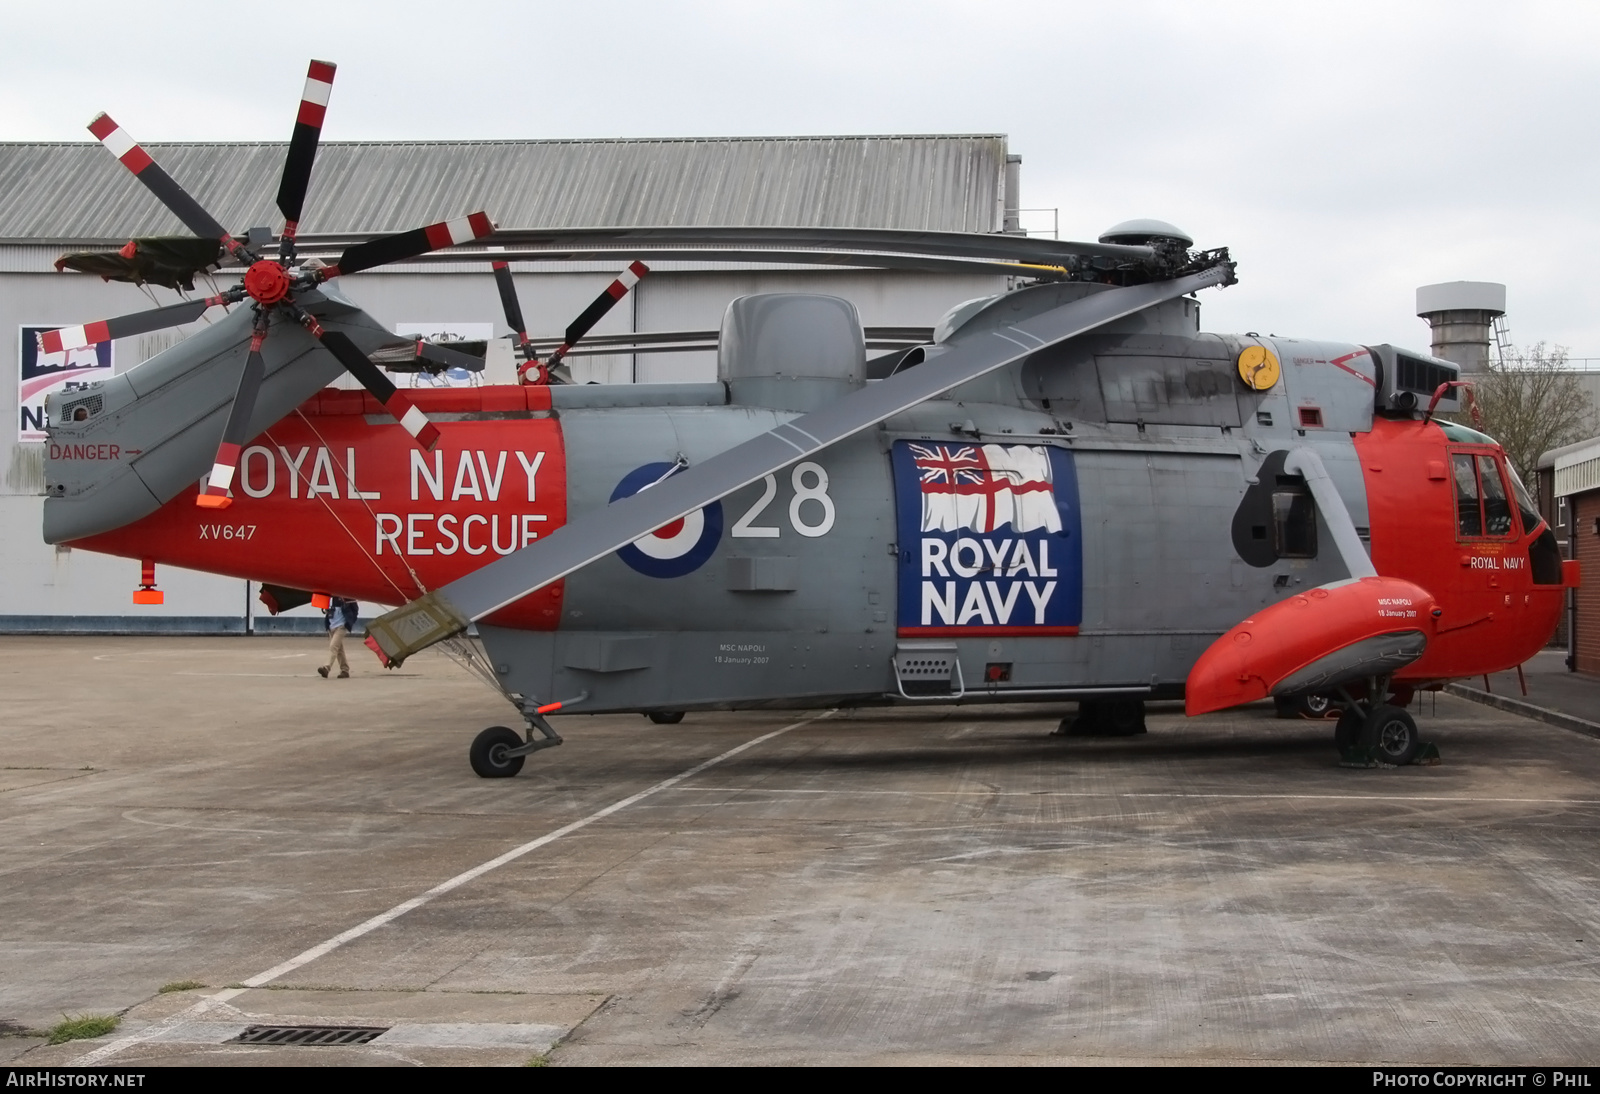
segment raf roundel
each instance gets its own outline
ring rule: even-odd
[[[672,578],[687,575],[702,566],[715,551],[723,530],[723,513],[720,501],[713,502],[619,549],[616,553],[631,568],[648,576],[660,578]],[[676,470],[672,463],[659,462],[644,465],[627,474],[614,489],[609,500],[613,502],[632,495],[660,481]]]

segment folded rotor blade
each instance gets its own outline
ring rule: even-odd
[[[268,332],[265,315],[258,315],[249,349],[210,475],[196,502],[199,507],[219,509],[229,507],[232,502],[229,492],[244,442],[250,438],[246,434],[264,374],[264,363],[260,349]]]
[[[620,300],[650,271],[642,261],[634,261],[570,324],[565,333],[563,342],[545,363],[547,368],[552,368],[560,363],[569,350]]]
[[[792,420],[633,495],[585,513],[531,545],[469,573],[372,622],[368,642],[388,664],[396,663],[410,654],[464,629],[469,621],[479,619],[661,527],[813,453],[959,385],[1051,346],[1153,305],[1214,284],[1231,283],[1231,265],[1226,263],[1180,279],[1101,291],[1009,325],[973,332],[920,364]]]
[[[484,358],[471,355],[439,345],[419,340],[416,344],[416,357],[449,368],[458,368],[476,372],[483,370],[486,362]]]
[[[88,125],[89,130],[142,183],[198,237],[220,240],[232,253],[238,253],[242,248],[217,221],[169,175],[108,115],[102,112]]]
[[[309,314],[301,312],[296,317],[386,409],[424,450],[431,451],[439,440],[439,431],[413,403],[371,362],[347,336],[340,332],[326,330]]]
[[[350,274],[485,237],[495,230],[486,213],[480,211],[465,217],[364,242],[347,248],[334,266],[322,270],[323,279]]]
[[[284,245],[291,246],[296,234],[318,146],[326,108],[337,66],[329,62],[311,60],[284,167],[276,202],[287,223],[282,237]]]
[[[38,336],[40,350],[45,353],[56,353],[111,340],[183,325],[198,319],[211,307],[238,299],[230,293],[220,295],[158,308],[97,322],[45,332]]]

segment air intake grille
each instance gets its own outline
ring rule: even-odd
[[[247,1028],[234,1039],[235,1043],[254,1044],[318,1046],[356,1045],[369,1043],[391,1027],[292,1026],[256,1025]]]
[[[1401,354],[1396,354],[1397,390],[1413,392],[1430,397],[1440,384],[1456,380],[1458,375],[1455,370]]]
[[[103,395],[93,395],[64,404],[62,411],[63,420],[67,422],[82,421],[99,414],[103,408]]]

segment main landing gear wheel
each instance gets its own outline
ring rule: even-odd
[[[1105,698],[1080,700],[1078,714],[1062,719],[1057,729],[1051,734],[1057,736],[1085,736],[1118,737],[1139,735],[1146,732],[1144,703],[1139,699]]]
[[[647,716],[652,723],[659,725],[675,725],[681,723],[684,717],[684,712],[679,711],[671,712],[650,712]]]
[[[508,727],[494,726],[483,730],[474,740],[469,751],[470,764],[475,773],[484,778],[509,778],[519,773],[524,764],[525,756],[506,756],[507,752],[524,744],[523,736]]]
[[[1354,707],[1347,707],[1339,717],[1334,732],[1334,741],[1337,749],[1342,757],[1358,747],[1361,742],[1362,731],[1366,723],[1366,716]]]
[[[1375,708],[1367,720],[1365,739],[1371,745],[1373,757],[1385,763],[1401,766],[1413,762],[1422,746],[1416,724],[1410,715],[1402,708],[1384,704]]]

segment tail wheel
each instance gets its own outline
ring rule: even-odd
[[[1385,704],[1375,708],[1367,720],[1365,737],[1372,747],[1374,757],[1383,762],[1399,766],[1411,763],[1416,757],[1421,747],[1418,729],[1412,717],[1403,709]]]
[[[1316,720],[1327,717],[1334,708],[1334,702],[1331,697],[1323,693],[1309,693],[1292,697],[1274,697],[1277,717],[1284,719],[1302,718]]]
[[[506,778],[514,776],[523,768],[525,756],[508,756],[507,752],[524,744],[522,736],[513,730],[500,725],[483,730],[474,740],[468,753],[472,769],[482,778]]]

